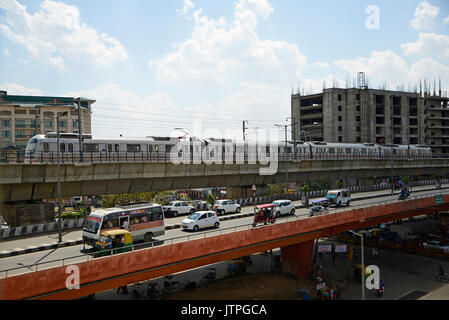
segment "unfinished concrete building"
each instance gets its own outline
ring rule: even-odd
[[[449,113],[448,104],[449,98],[441,96],[441,89],[438,94],[422,93],[373,89],[364,86],[357,88],[338,88],[324,89],[322,93],[308,95],[292,94],[291,99],[291,114],[296,140],[307,141],[319,141],[349,143],[407,144],[425,144],[431,146],[433,153],[440,156],[449,156]]]

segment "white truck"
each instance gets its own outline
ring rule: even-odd
[[[329,201],[329,205],[335,205],[338,207],[342,206],[340,205],[345,205],[349,206],[350,204],[351,198],[351,194],[349,190],[344,189],[340,189],[338,190],[332,190],[328,191],[326,197]]]

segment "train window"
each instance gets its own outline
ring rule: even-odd
[[[43,151],[45,152],[49,152],[49,143],[45,142],[44,144],[43,142]]]
[[[154,151],[157,152],[159,151],[159,145],[155,145],[154,147]]]
[[[99,147],[98,144],[86,143],[84,144],[83,145],[83,151],[86,152],[97,152],[99,151]]]
[[[351,148],[346,148],[346,154],[351,154],[352,152]]]
[[[74,144],[70,143],[68,145],[68,152],[73,153],[73,145]]]
[[[334,148],[330,148],[328,149],[329,153],[334,154],[335,153],[335,149]]]
[[[109,153],[113,152],[112,151],[112,144],[108,144],[108,147],[107,148]]]
[[[170,145],[166,145],[166,152],[168,153],[172,152],[171,151],[172,146]]]
[[[286,153],[291,153],[291,149],[292,148],[288,147],[284,149]]]
[[[118,154],[119,150],[119,145],[117,144],[115,144],[115,152],[117,152]]]
[[[127,144],[127,152],[139,152],[141,151],[141,147],[140,144]]]
[[[148,152],[152,152],[153,150],[152,145],[148,145]]]
[[[60,143],[60,152],[63,153],[65,152],[65,144],[64,143]]]

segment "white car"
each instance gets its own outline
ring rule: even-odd
[[[187,204],[186,202],[182,201],[172,201],[168,206],[164,206],[163,209],[165,213],[174,217],[179,216],[177,215],[192,214],[196,211],[194,207]]]
[[[277,218],[278,218],[282,215],[294,215],[295,213],[295,207],[290,200],[278,200],[271,202],[276,205],[275,213]]]
[[[182,226],[183,230],[190,230],[197,231],[200,229],[207,228],[211,227],[218,228],[220,224],[220,221],[215,211],[198,211],[182,221]]]
[[[442,250],[446,252],[449,252],[449,246],[444,246],[440,245],[440,242],[431,240],[432,241],[424,242],[423,245],[424,247],[429,248],[438,249]]]
[[[227,199],[223,200],[217,200],[214,205],[214,211],[218,213],[219,214],[223,214],[228,213],[235,212],[239,213],[241,210],[241,206],[238,204],[234,203],[234,201]]]

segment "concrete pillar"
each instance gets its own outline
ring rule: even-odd
[[[294,275],[297,279],[305,279],[310,273],[312,269],[312,255],[314,243],[314,239],[309,241],[281,248],[282,266],[282,272]]]

